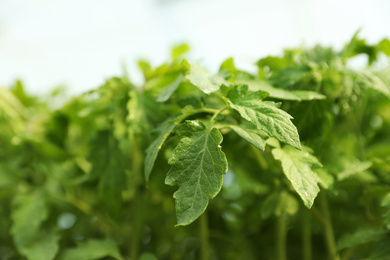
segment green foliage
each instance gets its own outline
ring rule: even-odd
[[[33,97],[24,91],[22,82],[18,81],[8,90],[0,87],[0,259],[14,260],[89,259],[302,259],[388,259],[390,227],[390,85],[389,68],[378,68],[377,59],[390,54],[389,40],[384,39],[377,44],[370,44],[356,34],[342,50],[320,47],[285,50],[283,55],[262,58],[256,63],[258,70],[255,74],[236,68],[233,58],[225,60],[217,73],[210,73],[199,64],[182,59],[189,49],[186,44],[175,46],[170,61],[154,69],[147,61],[138,61],[145,80],[141,87],[133,85],[127,77],[110,78],[98,88],[58,105],[61,90],[55,91],[51,98]],[[368,61],[365,70],[350,69],[349,60],[357,55],[366,55]]]

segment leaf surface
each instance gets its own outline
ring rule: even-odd
[[[296,148],[300,148],[299,136],[296,127],[291,123],[292,116],[277,107],[277,103],[270,101],[262,101],[267,95],[267,93],[261,91],[253,92],[248,92],[248,88],[245,84],[240,87],[236,86],[229,91],[228,96],[228,102],[232,108],[238,111],[243,118],[255,124],[257,128],[263,131],[270,136],[276,138],[280,141],[288,144]]]
[[[122,260],[123,259],[120,254],[117,246],[113,240],[109,239],[103,240],[88,240],[87,242],[79,244],[77,247],[64,250],[59,256],[57,260],[94,260],[109,256],[114,258],[118,260]]]
[[[276,148],[271,151],[275,159],[281,161],[283,171],[286,176],[290,181],[292,185],[303,201],[306,207],[311,208],[315,199],[317,195],[320,190],[318,184],[321,180],[313,170],[312,168],[318,168],[322,166],[318,159],[312,155],[307,151],[301,151],[288,146],[281,148]]]
[[[230,128],[240,136],[247,141],[253,145],[257,148],[263,151],[264,151],[265,147],[265,140],[267,139],[261,131],[254,126],[250,124],[242,124],[240,125],[229,125]]]
[[[219,192],[222,186],[223,176],[227,171],[227,160],[219,145],[222,141],[222,136],[218,129],[205,126],[201,121],[188,121],[178,126],[176,130],[177,134],[182,137],[179,143],[171,155],[169,162],[172,166],[167,175],[165,183],[169,185],[178,185],[179,189],[173,194],[176,202],[177,225],[187,225],[191,223],[203,213],[207,206],[210,199],[214,198]]]
[[[158,126],[154,131],[158,133],[157,137],[149,146],[146,150],[145,162],[145,166],[144,174],[146,182],[148,182],[153,167],[158,154],[166,140],[177,125],[188,116],[194,113],[195,111],[191,106],[187,106],[182,110],[182,114],[178,116],[172,116],[167,119]]]
[[[16,246],[21,253],[30,260],[49,260],[53,259],[58,249],[58,240],[59,238],[55,230],[44,232],[40,230],[42,223],[48,218],[48,212],[44,195],[42,192],[38,192],[28,195],[21,195],[14,198],[13,202],[15,209],[12,213],[11,218],[12,216],[13,223],[11,231]]]
[[[202,91],[207,94],[209,94],[218,90],[222,84],[229,85],[230,83],[225,80],[222,76],[218,75],[213,75],[211,74],[197,63],[193,63],[190,67],[190,71],[188,75],[186,75],[186,77],[191,83],[197,87]]]
[[[355,233],[347,234],[343,235],[339,240],[337,244],[338,249],[340,250],[345,248],[357,246],[363,244],[377,240],[383,236],[386,232],[384,229],[374,228],[371,228],[367,229],[361,229],[354,232]]]
[[[269,93],[269,97],[285,100],[301,101],[310,100],[317,100],[326,99],[326,96],[319,93],[313,91],[297,90],[287,90],[273,87],[271,84],[266,81],[252,80],[248,80],[242,81],[242,79],[239,83],[247,84],[249,89],[252,91],[263,91]]]

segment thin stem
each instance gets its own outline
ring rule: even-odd
[[[276,259],[279,260],[287,260],[286,239],[287,241],[287,228],[286,221],[284,218],[283,212],[281,215],[277,217],[277,227],[276,246],[277,244],[276,251]]]
[[[136,139],[135,135],[131,135],[130,137],[134,145],[133,149],[132,160],[132,174],[133,180],[132,185],[132,189],[134,193],[133,195],[132,210],[132,233],[130,239],[130,244],[129,251],[131,259],[138,259],[139,246],[140,240],[140,234],[143,224],[143,218],[142,214],[143,210],[142,211],[143,204],[141,200],[143,199],[142,194],[140,194],[139,187],[142,182],[140,178],[141,175],[142,153],[140,150],[139,145]]]
[[[252,145],[250,145],[251,149],[253,152],[259,165],[261,169],[265,170],[268,169],[268,164],[263,155],[259,150],[260,149],[258,149]]]
[[[340,260],[340,257],[337,250],[333,229],[331,221],[329,208],[327,199],[327,195],[324,189],[319,193],[319,197],[321,204],[322,214],[325,221],[324,222],[324,233],[330,259],[335,260]]]
[[[200,218],[201,232],[200,236],[201,240],[201,260],[209,260],[210,258],[209,236],[208,223],[208,221],[206,212],[204,212],[201,216]]]
[[[303,211],[302,226],[302,233],[303,253],[303,260],[312,260],[312,250],[311,231],[312,233],[311,226],[311,216],[309,211],[305,208]]]
[[[224,111],[230,107],[228,106],[225,107],[221,109],[216,111],[213,116],[212,115],[211,121],[215,121],[213,120],[217,117],[216,116],[220,114]]]

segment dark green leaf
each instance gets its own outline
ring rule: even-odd
[[[119,250],[116,244],[113,240],[109,239],[103,240],[89,240],[83,243],[80,243],[77,247],[64,250],[59,255],[58,260],[97,260],[109,256],[115,259],[120,260],[124,259],[120,254]]]
[[[368,229],[362,229],[358,230],[353,233],[342,236],[339,240],[337,244],[338,250],[343,249],[345,248],[358,246],[362,244],[374,241],[380,239],[386,232],[384,229],[372,228]]]
[[[178,225],[187,225],[191,223],[201,215],[207,207],[209,200],[215,197],[219,192],[222,186],[223,176],[227,171],[227,161],[225,155],[221,150],[220,145],[222,141],[222,136],[218,129],[206,126],[201,121],[188,121],[178,126],[175,132],[182,138],[170,157],[169,162],[172,166],[167,175],[165,182],[169,185],[178,185],[179,189],[175,192],[174,197],[176,201],[176,210]]]

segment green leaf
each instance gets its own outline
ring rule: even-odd
[[[211,74],[197,63],[194,63],[190,65],[190,71],[188,75],[186,75],[186,77],[191,83],[197,87],[202,91],[207,94],[209,94],[218,90],[223,84],[226,85],[230,85],[230,83],[226,81],[223,77],[217,74],[218,75],[213,75]]]
[[[354,232],[355,233],[347,234],[343,235],[340,239],[337,244],[338,249],[340,250],[345,248],[359,246],[359,245],[374,241],[380,239],[386,232],[386,230],[382,229],[374,228],[370,228],[368,229],[361,229]]]
[[[116,244],[113,240],[109,239],[103,240],[89,240],[83,243],[80,243],[77,247],[64,250],[59,255],[58,260],[95,260],[100,259],[104,257],[108,257],[109,256],[119,260],[123,260],[124,259],[120,254],[119,250]]]
[[[315,199],[317,195],[320,190],[318,184],[321,181],[317,175],[312,168],[317,168],[322,167],[321,163],[319,162],[317,158],[310,154],[306,147],[302,147],[302,151],[293,148],[289,146],[286,146],[281,149],[276,148],[271,151],[275,159],[281,161],[283,171],[286,176],[290,181],[292,185],[303,201],[306,207],[311,208]]]
[[[50,260],[54,259],[58,251],[59,247],[58,242],[60,237],[57,231],[54,229],[48,232],[41,232],[41,234],[29,244],[19,249],[21,253],[25,256],[30,260]]]
[[[249,142],[257,148],[263,151],[265,150],[265,141],[267,138],[265,134],[260,130],[258,129],[253,125],[248,123],[249,124],[233,125],[228,125],[229,129],[230,128],[247,141]]]
[[[179,189],[173,194],[176,201],[176,210],[178,226],[187,225],[191,223],[201,215],[207,207],[209,200],[215,197],[219,192],[222,186],[223,176],[227,171],[227,160],[224,153],[221,151],[220,144],[222,141],[222,136],[218,129],[206,126],[201,121],[188,121],[179,125],[175,131],[181,138],[180,142],[174,150],[170,158],[169,162],[172,166],[166,176],[165,183],[169,185],[178,185]]]
[[[162,85],[165,87],[164,88],[159,94],[157,97],[157,101],[160,102],[164,102],[168,100],[173,93],[178,87],[182,81],[182,80],[184,77],[182,73],[180,72],[177,73],[172,75],[171,75],[163,77],[160,83],[160,85]]]
[[[145,163],[144,170],[144,174],[146,182],[148,182],[151,173],[156,159],[158,154],[162,147],[165,141],[169,136],[175,127],[183,120],[187,117],[196,112],[191,106],[187,106],[182,110],[182,114],[178,116],[172,116],[167,119],[158,126],[153,132],[159,133],[157,137],[149,146],[146,150]]]
[[[231,89],[228,94],[228,102],[232,108],[238,111],[243,118],[255,124],[257,128],[263,131],[270,136],[276,138],[280,141],[288,144],[296,148],[300,148],[299,136],[296,127],[291,123],[292,116],[277,107],[277,103],[270,101],[262,101],[267,95],[267,93],[261,91],[253,92],[248,92],[248,88],[245,84],[241,86],[236,86]]]
[[[24,247],[24,246],[33,241],[38,232],[40,227],[42,223],[48,216],[48,211],[46,205],[46,201],[43,192],[37,192],[29,195],[20,195],[14,198],[13,203],[14,209],[11,215],[13,222],[11,229],[11,233],[18,248]]]
[[[381,206],[388,208],[387,209],[383,216],[384,218],[384,222],[388,230],[390,230],[390,193],[389,193],[382,199]]]
[[[178,60],[186,53],[190,50],[190,48],[188,44],[179,44],[181,45],[177,45],[172,48],[171,55],[172,60]]]
[[[91,153],[90,160],[92,164],[90,175],[91,180],[98,178],[98,193],[105,206],[113,216],[117,216],[120,212],[122,208],[122,192],[126,187],[126,178],[125,167],[122,154],[118,146],[118,143],[109,131],[100,131],[92,141],[92,147],[93,149]]]
[[[389,243],[390,245],[390,239],[386,238],[388,239],[383,239],[373,245],[370,251],[370,255],[368,257],[362,260],[389,260],[390,250]]]
[[[267,197],[262,206],[261,211],[261,215],[263,219],[265,219],[271,217],[272,215],[279,216],[283,213],[287,213],[291,215],[293,215],[298,211],[299,207],[299,205],[297,199],[289,193],[285,191],[277,191]]]
[[[369,71],[359,71],[345,70],[345,72],[353,77],[355,82],[359,87],[363,89],[366,88],[375,90],[380,92],[388,96],[390,95],[390,90],[388,86],[384,83],[382,79],[373,73]]]
[[[285,100],[301,101],[308,100],[317,100],[326,99],[326,96],[319,93],[313,91],[295,90],[287,90],[273,87],[270,83],[266,81],[252,80],[241,80],[237,82],[248,85],[249,90],[254,91],[263,91],[268,93],[270,97]]]
[[[13,236],[15,244],[21,254],[31,260],[49,260],[53,259],[58,250],[58,242],[59,238],[56,230],[45,232],[41,231],[41,224],[48,218],[48,210],[47,210],[45,197],[42,192],[37,192],[29,195],[20,195],[14,198],[13,202],[15,209],[12,213],[11,217],[13,221],[13,224],[11,228],[11,233]]]
[[[378,43],[380,44],[378,44],[382,52],[386,54],[384,55],[390,56],[390,40],[388,39],[383,39],[383,40]]]
[[[373,163],[370,161],[364,161],[362,162],[356,159],[355,161],[349,162],[349,164],[348,165],[347,161],[343,171],[337,174],[338,181],[339,180],[343,180],[353,175],[364,171],[368,169],[372,166]]]

